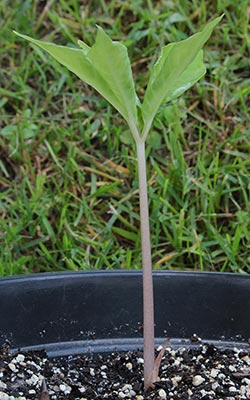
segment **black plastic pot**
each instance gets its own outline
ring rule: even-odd
[[[0,279],[0,343],[8,340],[14,349],[27,348],[46,349],[49,355],[65,355],[86,352],[124,350],[142,347],[142,279],[141,272],[107,271],[103,272],[86,272],[42,274]],[[231,274],[174,272],[156,271],[154,275],[156,337],[158,342],[169,336],[173,345],[179,344],[189,338],[195,333],[203,339],[228,345],[235,345],[235,342],[247,342],[250,336],[250,276]]]

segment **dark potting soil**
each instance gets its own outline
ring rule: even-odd
[[[201,343],[194,347],[184,347],[177,349],[169,347],[165,351],[160,368],[159,381],[155,383],[155,388],[144,393],[142,381],[143,373],[143,360],[141,351],[93,356],[78,356],[61,359],[49,359],[44,352],[21,352],[11,355],[8,346],[4,345],[0,349],[0,400],[31,400],[35,399],[46,400],[88,400],[101,399],[118,400],[123,399],[146,400],[152,399],[161,400],[186,400],[190,399],[195,400],[225,399],[229,400],[250,399],[250,350],[229,349],[223,350],[210,344]],[[45,378],[48,394],[43,387],[43,393],[41,397],[41,385]]]

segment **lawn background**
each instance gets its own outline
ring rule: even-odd
[[[140,269],[141,265],[137,169],[134,144],[129,136],[128,128],[113,108],[94,91],[36,47],[31,46],[13,34],[12,29],[37,38],[73,47],[79,38],[90,45],[94,43],[97,25],[102,26],[112,39],[123,41],[128,48],[139,97],[143,97],[150,69],[158,56],[162,45],[185,38],[200,29],[206,21],[224,13],[224,18],[205,47],[206,77],[173,104],[162,106],[157,116],[147,142],[147,159],[150,203],[150,216],[153,265],[155,269],[172,269],[250,272],[250,35],[249,30],[250,6],[248,1],[223,0],[217,1],[79,1],[75,0],[41,1],[1,0],[0,7],[0,219],[0,276],[35,272],[86,269]]]

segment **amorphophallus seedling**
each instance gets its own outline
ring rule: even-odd
[[[159,108],[162,104],[171,102],[182,94],[204,76],[206,70],[203,60],[203,53],[202,48],[209,38],[214,28],[221,20],[222,16],[206,24],[203,30],[181,41],[168,44],[161,49],[160,56],[150,72],[149,81],[145,93],[144,98],[141,102],[136,93],[131,66],[126,46],[119,42],[112,41],[102,28],[98,27],[97,36],[94,45],[90,47],[82,41],[78,41],[80,48],[71,48],[37,40],[22,34],[15,32],[18,36],[23,38],[45,50],[59,62],[85,82],[97,90],[122,116],[126,120],[136,144],[137,153],[139,188],[142,260],[143,278],[143,312],[144,358],[144,385],[145,389],[152,387],[159,368],[159,360],[155,362],[154,349],[155,345],[154,330],[154,304],[150,236],[145,151],[145,142],[155,116]]]

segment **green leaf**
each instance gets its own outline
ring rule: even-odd
[[[113,42],[100,26],[98,30],[95,44],[91,47],[80,41],[78,42],[81,49],[72,48],[63,46],[56,45],[52,43],[40,41],[14,31],[17,35],[23,38],[45,50],[59,62],[71,71],[76,74],[79,78],[93,87],[116,108],[125,119],[131,127],[137,126],[137,107],[138,100],[135,91],[131,67],[127,52],[126,46],[118,42]]]
[[[201,49],[193,61],[180,76],[178,80],[174,80],[168,90],[164,99],[164,102],[168,103],[174,100],[180,96],[200,79],[204,76],[206,72],[206,68],[203,61],[203,52]]]
[[[143,134],[146,136],[152,123],[154,117],[160,106],[164,102],[170,102],[182,94],[203,76],[206,71],[203,59],[202,47],[209,38],[214,28],[222,18],[222,15],[206,25],[202,31],[193,35],[186,39],[179,42],[173,43],[163,47],[159,58],[152,70],[141,109],[144,126]]]
[[[117,227],[112,227],[112,231],[118,234],[118,235],[134,242],[137,242],[138,238],[138,234],[136,233],[131,232]]]

